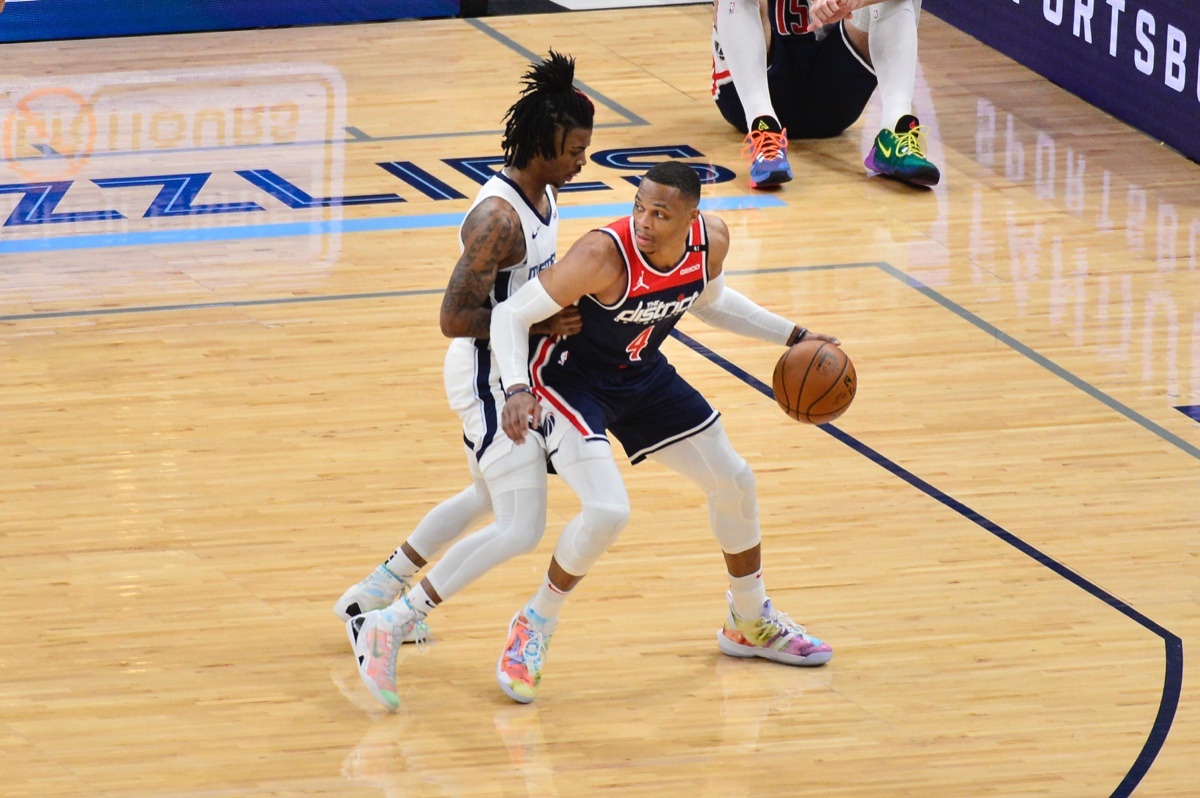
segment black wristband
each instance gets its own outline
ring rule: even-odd
[[[793,332],[787,343],[789,347],[803,341],[808,333],[808,329],[806,328],[796,327]]]
[[[536,396],[531,388],[527,387],[518,387],[505,392],[505,400],[512,398],[515,395],[521,393],[527,393],[536,398]]]

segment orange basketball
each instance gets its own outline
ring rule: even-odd
[[[837,345],[814,339],[803,341],[792,346],[779,359],[773,374],[773,386],[775,397],[780,407],[792,418],[805,423],[822,424],[838,418],[850,405],[856,393],[857,383],[855,367],[843,350]]]

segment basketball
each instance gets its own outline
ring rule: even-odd
[[[803,341],[792,346],[780,358],[773,373],[773,389],[778,404],[792,419],[811,424],[823,424],[834,420],[844,413],[855,397],[857,385],[856,370],[849,358],[839,346],[815,339]]]

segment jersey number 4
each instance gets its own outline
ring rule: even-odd
[[[625,351],[630,354],[630,361],[637,362],[641,360],[641,351],[648,345],[650,337],[655,327],[652,326],[647,328],[634,339],[627,347]]]
[[[795,35],[801,35],[806,32],[809,20],[809,12],[807,0],[775,0],[775,17],[774,22],[777,33],[782,36]]]

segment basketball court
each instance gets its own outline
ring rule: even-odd
[[[0,200],[0,408],[0,751],[5,795],[18,796],[773,796],[1196,796],[1200,701],[1187,649],[1200,627],[1200,167],[925,13],[916,106],[944,181],[928,192],[867,176],[862,160],[877,129],[878,98],[841,138],[792,143],[793,183],[772,194],[749,189],[737,135],[709,99],[709,6],[688,6],[6,45]],[[539,585],[559,530],[578,508],[567,487],[552,478],[548,531],[538,551],[504,564],[431,615],[434,644],[401,652],[400,712],[386,715],[361,685],[332,601],[395,548],[429,508],[467,484],[459,426],[442,393],[441,292],[458,253],[456,228],[480,183],[500,162],[500,122],[528,62],[553,47],[578,58],[577,79],[598,105],[590,164],[561,199],[560,253],[582,233],[628,213],[637,175],[664,157],[707,165],[703,207],[730,225],[729,284],[776,312],[840,339],[858,370],[858,395],[848,413],[824,428],[795,423],[776,406],[768,387],[780,350],[684,319],[665,354],[721,410],[730,438],[757,473],[767,586],[776,604],[836,649],[834,661],[814,670],[726,658],[716,648],[727,580],[701,493],[652,462],[623,469],[634,510],[628,529],[568,601],[536,703],[519,707],[500,693],[493,674],[510,616]]]

